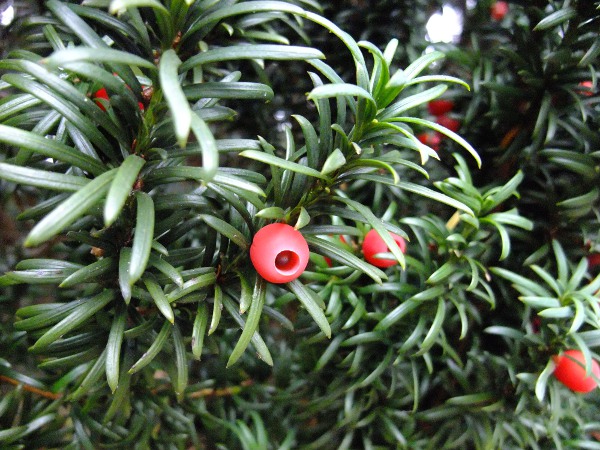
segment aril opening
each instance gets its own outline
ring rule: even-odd
[[[284,250],[277,255],[275,261],[275,265],[278,271],[283,274],[290,274],[297,270],[299,263],[299,258],[297,254],[292,251]]]

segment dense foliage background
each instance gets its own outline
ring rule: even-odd
[[[370,448],[600,448],[599,391],[576,394],[553,378],[554,356],[569,348],[582,351],[587,367],[600,358],[599,100],[597,83],[600,10],[595,1],[373,1],[98,0],[14,2],[16,19],[0,28],[0,322],[0,448]],[[281,285],[267,283],[254,271],[247,250],[257,229],[276,220],[296,226],[309,242],[312,260],[300,279]],[[364,262],[360,243],[372,227],[389,240],[388,230],[408,239],[406,255],[391,247],[398,264],[383,271]],[[450,110],[440,115],[431,102],[442,99]]]

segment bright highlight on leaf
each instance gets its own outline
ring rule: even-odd
[[[257,277],[248,314],[248,316],[241,335],[228,360],[227,367],[228,367],[235,363],[243,353],[250,342],[251,337],[257,330],[262,311],[264,304],[267,284],[261,277]]]
[[[178,68],[182,63],[174,50],[170,49],[163,53],[160,61],[159,72],[159,81],[172,116],[177,141],[180,147],[184,147],[187,141],[192,121],[192,112],[181,87],[178,72]]]
[[[26,239],[25,245],[30,246],[36,246],[54,237],[78,219],[87,213],[90,209],[101,201],[109,188],[109,184],[116,175],[116,169],[113,169],[100,175],[78,191],[58,206],[32,229]]]
[[[51,68],[63,66],[76,62],[99,62],[123,64],[134,66],[138,66],[150,69],[155,69],[154,64],[147,60],[138,56],[122,51],[106,48],[73,47],[55,52],[49,57],[41,61]]]
[[[129,155],[123,162],[118,169],[114,179],[108,192],[104,208],[104,215],[105,225],[109,226],[115,221],[122,210],[127,200],[131,193],[131,191],[141,169],[145,163],[145,160],[136,155]]]

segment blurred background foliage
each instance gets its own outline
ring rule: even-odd
[[[227,14],[252,2],[220,1],[145,1],[23,2],[0,2],[4,19],[12,5],[15,17],[0,26],[0,123],[0,224],[0,447],[5,448],[247,448],[409,448],[600,448],[599,393],[575,394],[552,378],[552,356],[568,348],[580,349],[588,359],[600,359],[599,105],[597,72],[600,49],[598,1],[506,1],[507,11],[499,15],[496,1],[379,0],[256,2],[263,9]],[[311,263],[298,283],[278,286],[258,283],[245,251],[255,230],[273,219],[297,224],[311,245]],[[409,238],[404,264],[382,271],[362,263],[361,240],[370,227],[381,227]],[[240,45],[294,45],[283,57],[264,46],[257,57],[226,53]],[[106,114],[85,99],[106,85],[111,94]],[[65,213],[43,220],[73,193],[84,192]],[[108,189],[114,178],[137,193],[123,198]],[[433,114],[429,100],[451,100],[451,111]],[[250,321],[252,301],[262,295],[265,303],[257,322]],[[143,266],[137,281],[126,278],[132,260]],[[148,219],[154,225],[148,242],[137,232]],[[402,77],[410,74],[433,78],[412,85]],[[70,160],[49,154],[54,141]],[[93,48],[86,55],[69,53],[69,46]],[[101,53],[106,45],[124,52],[120,55]],[[436,122],[459,134],[439,134]],[[193,59],[224,48],[209,61]]]

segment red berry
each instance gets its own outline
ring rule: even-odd
[[[576,91],[580,94],[588,97],[593,95],[594,93],[594,87],[592,81],[588,80],[589,81],[583,81],[578,84],[579,88],[581,88]]]
[[[490,14],[492,19],[496,21],[501,21],[505,17],[509,10],[509,4],[505,1],[496,1],[490,8]]]
[[[587,256],[588,265],[589,269],[593,269],[598,266],[600,266],[600,253],[593,253]]]
[[[542,322],[539,316],[537,316],[532,319],[531,324],[533,333],[538,334],[541,328],[542,324]]]
[[[351,245],[346,239],[344,235],[339,235],[339,238],[340,242],[341,242],[347,246],[351,246]],[[325,256],[323,257],[325,261],[325,262],[330,268],[333,267],[333,262],[331,259],[331,258]],[[334,237],[331,235],[329,235],[329,237]]]
[[[587,376],[585,369],[585,361],[582,352],[578,350],[567,350],[561,355],[553,357],[556,367],[553,375],[563,384],[570,389],[576,392],[586,393],[592,391],[597,385],[596,380],[591,376]],[[600,378],[600,367],[596,361],[592,360],[591,369],[596,378]]]
[[[454,103],[449,100],[440,99],[436,99],[438,100],[433,100],[428,103],[428,110],[431,115],[438,116],[445,114],[449,112],[454,108]]]
[[[440,125],[450,130],[450,131],[457,132],[460,128],[460,122],[457,120],[446,115],[442,115],[437,117],[436,122]]]
[[[105,88],[100,89],[94,93],[94,98],[97,99],[103,99],[107,101],[109,100],[109,97],[107,92]],[[106,109],[102,101],[95,100],[95,102],[99,107],[102,111],[106,111]]]
[[[424,132],[416,136],[419,141],[424,144],[428,146],[437,152],[439,150],[442,139],[439,133]]]
[[[109,96],[105,88],[102,88],[95,92],[93,96],[95,100],[95,102],[99,107],[102,111],[106,111],[106,109],[103,103],[104,102],[98,101],[98,99],[102,99],[108,101],[109,101]],[[138,102],[138,106],[141,112],[144,112],[145,108],[143,104],[144,103]]]
[[[264,279],[272,283],[286,283],[299,277],[307,266],[309,258],[309,250],[308,245],[301,233],[289,225],[281,223],[274,223],[261,228],[255,235],[250,250],[250,258],[255,269]]]
[[[382,253],[389,253],[389,249],[376,230],[372,229],[366,235],[363,241],[362,247],[364,256],[367,262],[379,268],[386,268],[394,265],[398,263],[396,259],[390,259],[375,257],[375,255]],[[389,233],[397,244],[402,252],[405,253],[406,247],[406,242],[402,237],[393,233]]]

